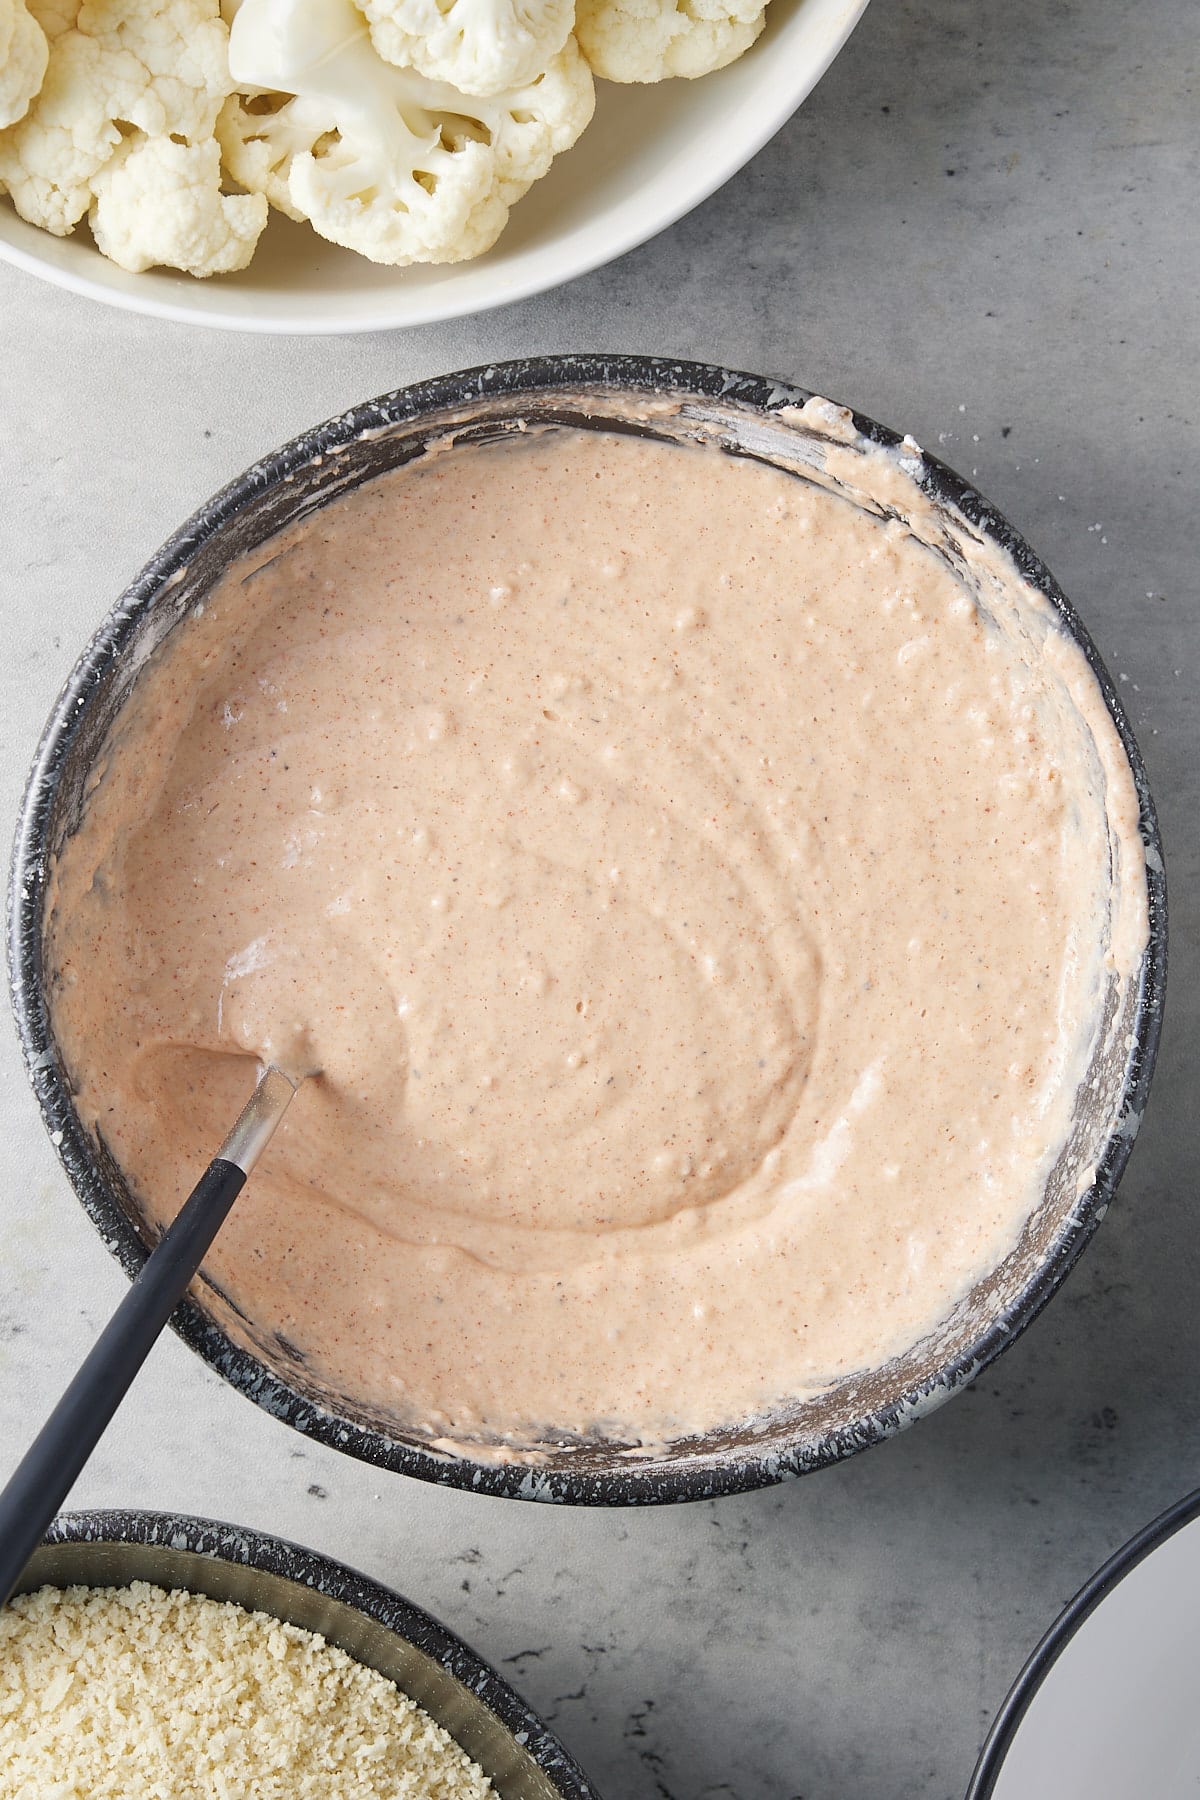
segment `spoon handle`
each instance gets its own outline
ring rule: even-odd
[[[296,1089],[279,1070],[268,1069],[220,1150],[141,1269],[121,1303],[0,1495],[0,1604],[7,1603],[29,1559],[111,1419],[152,1346],[178,1304]]]

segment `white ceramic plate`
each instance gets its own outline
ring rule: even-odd
[[[326,243],[308,228],[274,215],[248,270],[203,281],[160,270],[132,276],[99,256],[84,226],[70,239],[57,239],[19,220],[6,199],[0,199],[0,258],[73,291],[137,311],[186,322],[276,333],[344,333],[414,325],[476,312],[537,293],[598,267],[654,235],[703,200],[750,159],[808,94],[852,31],[868,0],[772,0],[767,29],[751,51],[731,67],[703,79],[632,88],[597,82],[597,115],[579,142],[519,204],[495,249],[475,262],[438,268],[384,269]]]
[[[1200,1495],[1190,1495],[1123,1548],[1079,1594],[1035,1652],[1008,1699],[983,1754],[967,1800],[1200,1800]]]

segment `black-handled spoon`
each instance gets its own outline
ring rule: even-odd
[[[246,1180],[293,1097],[298,1084],[272,1066],[264,1071],[254,1092],[226,1140],[135,1279],[128,1292],[5,1487],[0,1492],[0,1605],[7,1603],[29,1559],[103,1433],[150,1350],[178,1304]]]

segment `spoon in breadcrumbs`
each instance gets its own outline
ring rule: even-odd
[[[28,1560],[100,1438],[150,1350],[175,1309],[301,1082],[271,1065],[264,1070],[251,1097],[222,1146],[152,1253],[27,1453],[0,1494],[0,1605],[7,1603]]]

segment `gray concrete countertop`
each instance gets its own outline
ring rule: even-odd
[[[1200,1479],[1197,1186],[1200,654],[1195,551],[1200,262],[1195,0],[878,0],[812,99],[757,159],[701,210],[620,263],[534,302],[444,327],[351,340],[260,340],[171,326],[108,311],[0,268],[0,680],[0,823],[7,838],[37,733],[76,651],[132,573],[198,501],[273,444],[357,399],[448,368],[537,350],[651,350],[724,362],[814,386],[912,434],[978,483],[1044,555],[1083,615],[1122,690],[1150,769],[1167,844],[1172,906],[1171,997],[1155,1096],[1116,1207],[1068,1285],[1016,1348],[962,1397],[903,1437],[829,1472],[749,1497],[634,1515],[559,1511],[426,1489],[311,1446],[228,1390],[174,1338],[161,1344],[81,1482],[74,1500],[198,1511],[276,1531],[356,1564],[433,1610],[503,1670],[553,1724],[612,1800],[959,1800],[988,1721],[1029,1648],[1079,1582],[1127,1535]],[[7,1028],[0,1029],[0,1474],[6,1473],[124,1286],[57,1168]]]

